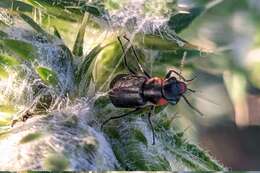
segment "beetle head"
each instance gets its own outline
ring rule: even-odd
[[[163,86],[163,94],[164,96],[170,103],[175,104],[179,101],[180,97],[187,91],[187,87],[186,83],[183,82],[178,80],[174,77],[172,77],[170,78],[165,80]]]

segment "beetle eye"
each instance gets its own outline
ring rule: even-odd
[[[174,77],[172,77],[166,80],[166,84],[176,83],[177,81],[178,80]]]

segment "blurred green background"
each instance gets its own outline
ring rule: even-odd
[[[193,96],[197,107],[207,115],[205,117],[191,116],[184,119],[180,117],[181,122],[188,124],[193,124],[189,130],[191,136],[195,137],[202,147],[207,150],[226,166],[233,169],[254,170],[260,169],[260,142],[259,138],[260,130],[259,126],[260,122],[260,49],[259,45],[260,32],[259,28],[260,24],[260,1],[256,0],[224,0],[213,8],[209,9],[202,17],[197,18],[194,22],[188,29],[181,33],[181,36],[192,43],[206,47],[215,49],[214,54],[206,57],[194,60],[196,67],[195,73],[198,75],[198,79],[192,84],[195,89],[200,91],[198,95]],[[198,3],[204,3],[210,1],[195,1]],[[192,1],[181,1],[188,4]],[[188,110],[183,107],[180,110]]]

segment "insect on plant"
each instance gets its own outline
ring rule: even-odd
[[[122,108],[136,108],[131,111],[118,116],[114,116],[109,118],[103,122],[101,128],[103,128],[105,124],[114,119],[121,118],[141,110],[145,107],[149,107],[148,117],[148,121],[150,126],[152,130],[153,138],[153,146],[155,143],[155,134],[153,126],[151,121],[151,117],[154,112],[155,106],[161,106],[169,104],[174,105],[178,103],[182,97],[189,107],[201,115],[203,115],[200,111],[193,106],[184,95],[186,91],[195,92],[194,90],[187,88],[187,84],[195,78],[187,80],[181,74],[174,70],[170,69],[164,78],[156,77],[152,77],[145,71],[133,46],[128,38],[124,36],[123,38],[127,40],[130,44],[129,48],[133,53],[137,63],[138,67],[142,73],[142,75],[137,74],[137,72],[130,68],[127,62],[126,52],[125,52],[123,44],[119,36],[118,39],[123,52],[123,58],[125,66],[129,72],[129,74],[119,74],[111,81],[110,86],[109,96],[112,103],[115,107]],[[178,75],[179,79],[172,75],[173,74]]]

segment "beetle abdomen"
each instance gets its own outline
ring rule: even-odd
[[[142,95],[142,87],[147,78],[143,76],[138,76],[126,74],[119,74],[111,81],[110,86],[109,96],[111,101],[113,105],[117,107],[128,108],[141,107],[145,105],[146,103]]]

